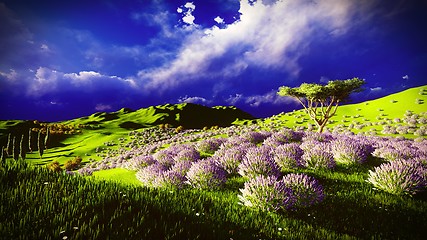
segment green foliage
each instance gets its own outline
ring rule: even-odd
[[[298,87],[291,88],[286,86],[279,87],[278,95],[283,96],[289,96],[298,100],[304,108],[310,117],[316,124],[318,127],[318,132],[322,132],[331,117],[335,115],[339,104],[344,101],[348,100],[351,93],[357,92],[361,91],[361,86],[366,82],[358,78],[352,78],[354,79],[329,81],[327,85],[308,83],[303,83]]]
[[[66,161],[64,165],[64,168],[69,171],[77,170],[80,166],[82,161],[82,158],[78,156],[74,158],[74,159]]]
[[[55,172],[62,172],[62,169],[59,162],[58,161],[54,161],[46,165],[47,169],[48,169]]]

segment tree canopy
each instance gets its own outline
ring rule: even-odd
[[[302,105],[310,117],[315,122],[318,127],[318,132],[322,132],[331,117],[334,116],[340,103],[349,100],[350,94],[356,92],[360,92],[365,81],[356,77],[351,79],[343,80],[336,80],[330,81],[325,85],[310,83],[303,83],[298,87],[290,88],[292,87],[283,86],[279,88],[278,95],[283,96],[289,96],[298,100]]]

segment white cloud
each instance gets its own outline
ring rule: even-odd
[[[408,80],[410,78],[408,77],[410,76],[406,75],[402,77],[403,79]]]
[[[226,99],[226,102],[232,105],[237,105],[235,104],[242,103],[247,104],[252,107],[258,107],[262,104],[283,105],[285,105],[291,103],[298,103],[296,100],[290,97],[284,97],[277,95],[277,91],[272,90],[274,91],[271,91],[261,95],[257,95],[245,96],[242,94],[237,94]]]
[[[203,104],[208,104],[212,102],[210,101],[205,98],[196,96],[192,97],[185,96],[178,99],[178,102],[181,103],[186,103]]]
[[[95,106],[95,110],[98,111],[104,111],[111,110],[112,108],[112,106],[107,104],[98,104]]]
[[[223,24],[224,23],[224,19],[218,16],[215,18],[214,17],[214,21],[218,23],[219,24]]]
[[[197,25],[193,22],[195,21],[195,16],[194,18],[193,14],[192,14],[196,7],[194,3],[192,2],[188,2],[183,6],[178,8],[177,11],[178,13],[182,13],[183,14],[182,21],[187,24],[190,25]],[[184,9],[185,7],[186,11]]]
[[[267,69],[280,69],[287,72],[292,76],[298,76],[301,68],[298,64],[299,57],[308,51],[309,41],[313,34],[321,32],[326,35],[330,34],[345,33],[353,14],[361,9],[363,5],[350,0],[337,1],[333,0],[320,0],[316,2],[295,0],[281,1],[264,5],[262,1],[257,1],[251,4],[246,0],[241,0],[240,5],[240,20],[228,25],[221,29],[216,26],[206,29],[195,29],[185,40],[175,59],[161,67],[140,71],[137,76],[144,84],[147,90],[165,90],[172,89],[183,84],[189,84],[196,78],[206,77],[207,80],[211,79],[238,75],[249,66],[255,66]],[[227,55],[227,60],[223,63],[223,67],[214,71],[208,69],[213,62],[220,59]],[[185,14],[194,10],[193,6]]]
[[[14,82],[18,80],[18,76],[17,72],[13,69],[11,69],[10,68],[9,73],[3,72],[0,71],[0,76],[5,78],[8,82]]]
[[[370,91],[373,92],[377,92],[382,91],[382,87],[373,87],[375,88],[370,88]]]
[[[46,94],[61,91],[65,91],[78,90],[82,92],[99,92],[108,89],[114,89],[121,90],[125,89],[132,90],[138,90],[138,86],[132,78],[127,78],[125,79],[120,77],[104,75],[93,71],[83,71],[76,73],[65,73],[45,67],[39,67],[36,71],[33,78],[28,79],[27,95],[37,97]]]

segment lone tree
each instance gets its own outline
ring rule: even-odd
[[[363,91],[361,87],[365,82],[364,80],[357,78],[352,78],[354,79],[329,81],[327,85],[303,83],[298,87],[290,88],[292,87],[283,86],[279,88],[278,95],[283,96],[289,96],[298,100],[302,105],[310,117],[316,124],[318,128],[318,132],[321,133],[331,117],[335,114],[340,103],[348,100],[351,93]]]

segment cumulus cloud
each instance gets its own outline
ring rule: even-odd
[[[224,19],[218,16],[215,18],[214,17],[214,21],[218,23],[219,24],[223,24],[224,23]]]
[[[284,97],[277,95],[277,91],[271,91],[264,94],[259,95],[255,95],[245,96],[242,94],[236,94],[233,96],[229,96],[229,98],[225,100],[228,104],[235,105],[242,103],[246,104],[252,107],[258,107],[263,104],[278,105],[283,105],[291,103],[298,103],[297,101],[290,97]]]
[[[193,22],[195,21],[195,16],[194,18],[193,12],[196,8],[195,4],[192,2],[187,2],[186,4],[182,6],[177,9],[177,12],[182,14],[182,21],[187,24],[190,25],[197,25]]]
[[[181,103],[187,103],[202,104],[208,104],[212,102],[212,101],[206,99],[206,98],[196,96],[192,97],[186,96],[178,99],[178,102]]]
[[[92,71],[83,71],[76,73],[65,73],[45,67],[39,67],[36,71],[33,78],[28,80],[28,84],[26,92],[28,96],[39,97],[46,94],[64,91],[77,91],[84,92],[99,93],[107,89],[114,89],[121,91],[125,89],[137,91],[137,86],[132,79],[125,79],[115,76],[108,76]]]
[[[95,110],[98,111],[107,111],[112,109],[112,106],[107,104],[98,104],[95,106]]]
[[[370,88],[370,91],[373,92],[378,92],[383,90],[382,87],[373,87],[375,88]]]
[[[240,20],[221,28],[216,26],[206,29],[195,29],[185,40],[175,59],[161,67],[143,70],[138,73],[138,78],[144,83],[146,90],[169,90],[181,85],[191,83],[196,79],[202,78],[206,80],[224,77],[237,76],[251,66],[267,69],[281,69],[292,76],[297,77],[301,69],[298,63],[299,58],[307,51],[313,34],[323,34],[328,37],[333,37],[346,32],[355,13],[361,10],[366,3],[365,1],[359,4],[351,0],[337,1],[333,0],[309,1],[299,1],[295,0],[270,2],[241,0],[240,5]],[[187,12],[195,9],[191,7]]]

